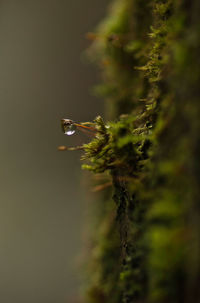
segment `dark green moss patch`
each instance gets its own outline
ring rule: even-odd
[[[83,167],[97,173],[107,173],[112,183],[112,199],[104,198],[99,206],[103,214],[97,218],[99,224],[106,227],[103,232],[98,233],[93,240],[94,250],[98,252],[92,259],[93,269],[91,273],[95,278],[90,280],[89,293],[90,302],[128,303],[139,302],[161,303],[200,302],[200,294],[198,283],[200,276],[200,209],[199,205],[200,187],[200,163],[199,159],[200,145],[199,135],[200,131],[200,58],[199,54],[200,44],[200,20],[197,12],[200,11],[199,1],[143,0],[117,0],[114,4],[105,20],[96,31],[96,38],[89,51],[91,58],[98,64],[102,77],[102,82],[95,91],[106,100],[107,108],[106,116],[110,122],[105,122],[98,116],[94,122],[97,129],[96,137],[88,144],[84,146],[84,159],[88,161]]]

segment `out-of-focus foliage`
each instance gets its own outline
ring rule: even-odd
[[[200,0],[184,0],[115,0],[107,17],[94,34],[89,35],[94,40],[90,49],[90,56],[99,66],[102,76],[102,83],[95,88],[95,92],[106,100],[106,116],[113,122],[105,123],[99,116],[95,121],[98,132],[96,138],[86,145],[84,158],[90,161],[84,168],[103,174],[112,181],[112,200],[107,189],[98,205],[97,216],[90,261],[91,272],[88,281],[88,300],[93,303],[104,302],[114,303],[149,302],[159,303],[200,302],[200,291],[198,285],[200,277],[200,162],[200,84],[200,21],[198,13],[200,9]]]

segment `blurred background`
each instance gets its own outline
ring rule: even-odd
[[[105,13],[106,0],[16,0],[0,0],[0,107],[1,156],[0,231],[0,303],[7,303],[54,303],[75,302],[80,284],[80,275],[76,260],[81,252],[82,246],[81,240],[83,227],[84,201],[86,199],[81,188],[81,180],[82,176],[79,152],[57,152],[57,145],[75,145],[85,141],[77,134],[71,137],[67,137],[61,132],[60,123],[60,118],[70,118],[77,121],[86,121],[91,120],[103,112],[103,105],[100,100],[95,99],[89,92],[97,78],[94,68],[82,61],[82,54],[89,44],[85,37],[86,32],[93,30]]]

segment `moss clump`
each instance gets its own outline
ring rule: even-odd
[[[106,193],[98,205],[97,220],[101,231],[93,238],[92,277],[89,288],[90,301],[94,303],[101,302],[117,303],[148,302],[160,303],[169,302],[199,302],[200,298],[198,283],[200,275],[200,217],[199,198],[200,164],[199,157],[200,107],[199,103],[200,93],[200,73],[199,69],[200,63],[199,49],[200,45],[200,23],[197,12],[200,8],[199,1],[157,0],[119,0],[114,2],[107,17],[94,34],[95,38],[90,50],[90,55],[99,66],[103,81],[95,90],[107,101],[107,118],[113,122],[104,123],[100,116],[94,122],[97,129],[97,135],[90,143],[84,146],[85,153],[84,158],[91,162],[83,167],[97,173],[107,173],[112,183],[112,200]]]

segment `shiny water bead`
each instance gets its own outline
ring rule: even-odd
[[[72,135],[74,134],[76,130],[76,126],[72,120],[66,119],[62,119],[61,122],[62,129],[64,133],[64,134],[68,135]]]
[[[76,126],[73,124],[72,125],[66,126],[65,125],[65,129],[64,133],[67,135],[73,135],[74,134],[76,130]]]

